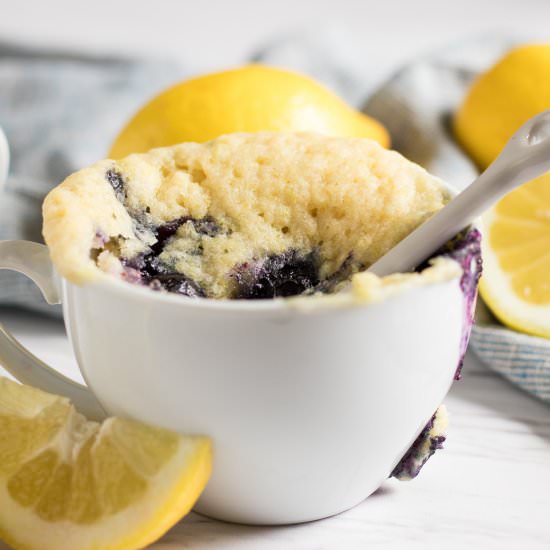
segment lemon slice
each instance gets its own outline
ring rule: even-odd
[[[111,418],[100,424],[88,421],[78,413],[66,398],[51,395],[0,377],[0,537],[15,548],[23,550],[129,550],[143,548],[160,537],[190,510],[205,486],[211,470],[211,447],[208,438],[183,436],[127,419]]]
[[[497,317],[505,324],[519,331],[550,338],[550,174],[545,174],[512,192],[505,197],[492,209],[484,215],[485,236],[483,245],[484,273],[480,283],[480,291],[483,298]]]

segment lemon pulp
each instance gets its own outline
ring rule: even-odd
[[[111,418],[101,424],[88,421],[78,413],[67,399],[48,394],[0,377],[0,537],[19,550],[132,550],[144,547],[158,538],[191,509],[208,480],[211,467],[211,448],[208,438],[184,436],[127,419]]]
[[[484,261],[484,276],[481,281],[480,288],[483,298],[498,318],[507,325],[518,330],[539,336],[550,337],[550,175],[544,175],[515,190],[504,198],[492,209],[484,215],[485,241],[482,246]]]

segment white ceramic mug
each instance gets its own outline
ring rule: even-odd
[[[63,377],[26,351],[3,328],[0,332],[0,362],[21,381],[71,397],[82,411],[95,418],[108,414],[128,416],[185,433],[200,433],[212,436],[215,452],[213,475],[195,510],[218,519],[254,524],[287,524],[323,518],[355,506],[378,488],[397,464],[444,398],[452,382],[459,359],[465,302],[457,279],[409,289],[382,302],[364,306],[318,307],[298,310],[284,300],[217,302],[158,293],[111,278],[78,287],[55,274],[46,246],[22,241],[0,242],[0,267],[23,272],[37,283],[50,303],[62,302],[65,321],[78,363],[90,390]]]

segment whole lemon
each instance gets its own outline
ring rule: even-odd
[[[351,108],[331,92],[313,80],[294,72],[261,65],[250,65],[232,70],[210,74],[182,82],[161,93],[138,111],[115,140],[110,151],[110,158],[121,158],[131,153],[144,152],[155,147],[167,146],[186,141],[204,142],[226,133],[238,132],[275,131],[312,131],[330,135],[373,138],[385,146],[389,146],[389,135],[385,128],[377,121]]]
[[[477,79],[469,91],[465,100],[454,118],[454,130],[459,141],[481,169],[486,168],[496,157],[516,130],[526,121],[538,113],[550,108],[550,44],[525,45],[513,50],[506,55],[494,66]]]

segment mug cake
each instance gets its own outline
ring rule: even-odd
[[[480,234],[475,228],[467,228],[412,273],[391,275],[381,279],[365,270],[451,199],[445,184],[414,163],[368,139],[331,137],[307,133],[279,133],[229,134],[204,144],[186,143],[116,160],[103,160],[68,177],[47,196],[44,205],[44,235],[57,271],[73,284],[84,285],[110,277],[160,293],[169,293],[192,299],[238,300],[287,299],[285,303],[303,307],[314,306],[329,297],[331,304],[369,304],[415,286],[457,279],[464,296],[464,312],[459,364],[455,375],[458,379],[472,323],[478,280],[481,271]],[[438,409],[390,474],[402,480],[414,478],[431,455],[444,444],[447,421],[445,408]],[[338,292],[348,287],[351,281],[351,292]]]
[[[128,156],[120,161],[104,160],[73,174],[49,194],[44,204],[44,235],[57,270],[70,281],[81,284],[107,274],[154,290],[198,298],[229,299],[260,299],[332,293],[344,282],[367,268],[425,220],[443,207],[450,197],[441,181],[414,163],[368,139],[328,137],[305,133],[267,133],[229,134],[204,144],[188,143]]]

